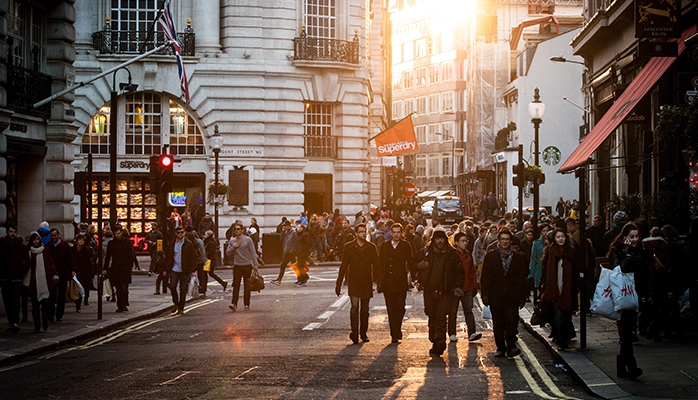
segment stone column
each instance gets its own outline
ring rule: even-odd
[[[196,34],[196,47],[197,53],[217,53],[221,51],[220,38],[220,1],[208,0],[206,1],[196,1],[193,9],[192,26]]]
[[[4,132],[10,124],[12,112],[6,108],[7,104],[7,92],[6,88],[7,82],[7,70],[5,66],[7,61],[7,53],[8,46],[6,41],[7,37],[3,28],[0,32],[0,132]],[[7,173],[7,160],[5,157],[7,150],[7,140],[4,134],[0,133],[0,199],[6,199],[7,195],[7,186],[4,180]],[[7,209],[5,204],[0,201],[0,226],[3,226],[7,221]],[[7,10],[7,2],[3,2],[0,6],[0,21],[3,26],[7,26],[5,21]],[[0,234],[5,235],[4,227]]]

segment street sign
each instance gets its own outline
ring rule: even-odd
[[[409,182],[406,182],[404,186],[404,191],[403,196],[406,197],[413,197],[416,192],[416,187],[413,183]]]

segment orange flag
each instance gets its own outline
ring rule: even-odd
[[[418,151],[418,145],[411,116],[411,114],[392,127],[386,130],[374,137],[377,150],[379,156],[388,156]]]

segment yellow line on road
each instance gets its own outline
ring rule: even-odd
[[[515,362],[518,369],[523,378],[525,379],[529,386],[536,395],[542,398],[552,400],[557,398],[550,396],[542,390],[529,371],[527,370],[523,360],[519,357],[515,357]]]
[[[557,396],[562,399],[571,400],[580,400],[572,397],[569,397],[562,393],[552,380],[543,366],[542,366],[533,353],[523,341],[519,339],[519,344],[522,350],[526,355],[529,361],[536,371],[541,378],[543,382],[550,390],[553,395]]]

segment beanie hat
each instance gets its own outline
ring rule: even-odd
[[[618,211],[614,214],[613,218],[613,222],[616,224],[623,224],[628,223],[629,219],[627,215],[624,211]]]
[[[448,236],[445,229],[443,227],[439,226],[436,228],[435,228],[432,236],[432,240],[437,238],[438,237],[442,237],[447,239]]]
[[[41,228],[38,228],[37,232],[40,236],[43,244],[46,245],[50,242],[51,238],[50,235],[50,231],[49,229],[44,227],[39,227]]]

